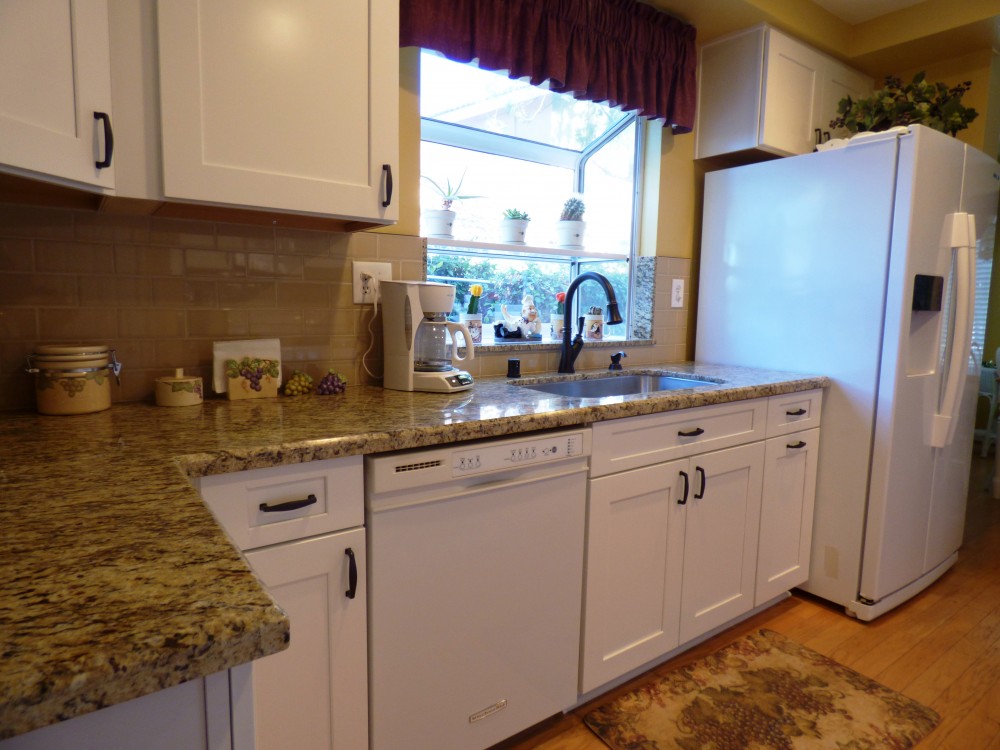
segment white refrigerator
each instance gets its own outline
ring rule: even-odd
[[[868,621],[921,592],[954,564],[962,539],[982,349],[984,294],[988,294],[1000,176],[1000,164],[951,137],[921,126],[853,138],[845,147],[706,174],[695,359],[709,363],[745,365],[827,375],[832,383],[824,398],[810,576],[802,589],[844,606],[849,614]]]

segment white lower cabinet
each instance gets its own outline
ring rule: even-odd
[[[590,482],[586,564],[586,576],[580,693],[587,692],[679,646],[679,616],[683,562],[684,506],[678,503],[684,494],[680,474],[690,463],[685,459],[594,479]]]
[[[748,611],[753,607],[761,497],[764,445],[753,443],[691,458],[690,497],[685,507],[686,512],[683,557],[684,561],[680,610],[680,641],[686,642]]]
[[[819,390],[598,423],[593,426],[593,457],[588,502],[584,618],[581,657],[580,691],[585,694],[731,621],[804,581],[808,573],[819,427],[821,394]],[[811,429],[792,432],[797,424]]]
[[[227,674],[222,672],[205,678],[199,678],[138,698],[32,731],[0,742],[1,750],[179,750],[229,750],[229,707],[227,698],[217,688],[227,686]]]
[[[367,596],[362,457],[358,456],[202,478],[198,487],[213,512],[247,556],[247,560],[279,606],[289,615],[291,636],[289,648],[231,671],[232,750],[362,750],[368,747],[367,678]]]
[[[581,693],[585,693],[749,610],[753,605],[763,454],[762,444],[750,444],[598,478],[590,484]]]
[[[767,440],[765,453],[764,487],[761,511],[760,536],[756,586],[755,605],[759,605],[804,582],[808,579],[819,444],[819,427]]]
[[[367,668],[364,561],[366,557],[364,528],[249,551],[245,557],[292,623],[292,638],[289,649],[255,661],[249,670],[233,673],[233,750],[295,748],[299,750],[367,748],[367,690],[365,676]],[[350,572],[352,555],[357,570],[352,587]],[[344,676],[360,676],[360,684]],[[354,598],[345,595],[353,587]]]

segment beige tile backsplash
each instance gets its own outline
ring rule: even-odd
[[[210,381],[213,341],[238,338],[281,338],[285,378],[296,368],[317,376],[332,368],[345,374],[352,383],[371,382],[361,365],[361,355],[369,348],[371,308],[353,304],[350,277],[352,259],[390,261],[394,278],[422,279],[423,247],[419,237],[378,233],[347,234],[129,216],[0,204],[0,409],[33,408],[32,377],[24,372],[25,357],[39,343],[86,341],[113,345],[124,367],[121,386],[113,389],[115,401],[144,400],[152,398],[154,379],[181,367]],[[687,355],[688,304],[679,312],[668,308],[669,277],[690,279],[690,260],[662,259],[657,266],[654,323],[655,346],[630,348],[628,365],[682,361]],[[555,371],[559,352],[518,353],[524,373]],[[480,355],[470,367],[473,375],[502,375],[506,370],[507,353]],[[603,366],[607,351],[583,351],[579,367]],[[378,345],[366,360],[374,372],[382,371]]]

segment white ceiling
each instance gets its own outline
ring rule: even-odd
[[[923,2],[923,0],[813,0],[814,2],[850,24],[857,24],[888,13]]]

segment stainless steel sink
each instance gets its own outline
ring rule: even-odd
[[[522,384],[527,388],[571,398],[598,398],[616,396],[643,394],[700,387],[720,387],[721,383],[670,375],[646,374],[626,374],[621,375],[572,380]]]

